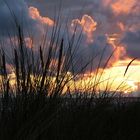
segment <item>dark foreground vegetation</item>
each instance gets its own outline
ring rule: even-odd
[[[108,92],[109,85],[106,86],[106,90],[100,94],[97,90],[98,85],[102,82],[101,79],[104,70],[107,66],[109,61],[115,50],[110,55],[104,65],[102,62],[105,51],[105,48],[99,53],[89,59],[89,62],[85,62],[85,64],[79,65],[83,61],[78,58],[76,54],[81,40],[81,34],[76,37],[76,26],[72,35],[69,35],[68,30],[65,29],[66,34],[61,34],[61,24],[57,21],[60,21],[59,16],[56,19],[56,26],[54,26],[51,32],[47,32],[44,37],[37,51],[34,50],[34,45],[28,46],[25,39],[26,37],[33,38],[24,30],[24,26],[20,25],[15,15],[9,5],[5,3],[13,19],[13,28],[15,29],[15,33],[8,33],[10,42],[9,48],[11,49],[10,53],[5,50],[6,43],[1,40],[0,45],[1,46],[0,53],[0,140],[81,140],[79,139],[88,140],[136,140],[140,139],[139,130],[140,132],[140,102],[138,101],[129,102],[120,96],[116,96],[115,90],[113,93]],[[95,58],[99,61],[96,67],[94,78],[94,85],[82,91],[82,95],[78,95],[78,91],[75,85],[75,81],[79,78],[78,74],[84,73],[86,71],[86,67],[91,67],[91,73]],[[14,74],[14,84],[11,83],[11,79],[7,65],[10,65],[10,69]],[[76,91],[72,91],[69,87],[72,82]],[[46,37],[49,33],[49,44],[47,41]],[[102,64],[102,71],[99,74],[99,69]],[[122,82],[116,90],[117,91],[121,88]],[[66,87],[67,89],[67,94],[63,94]],[[72,92],[77,96],[72,97]],[[91,96],[87,96],[89,91]],[[126,73],[130,64],[129,64],[126,70]]]
[[[88,140],[94,139],[97,140],[136,140],[140,138],[139,132],[140,128],[140,102],[138,101],[133,102],[129,103],[124,100],[119,101],[116,99],[101,99],[75,98],[54,98],[47,98],[42,95],[35,95],[19,95],[16,97],[6,97],[1,98],[0,119],[0,139],[3,140],[81,140],[79,139]]]

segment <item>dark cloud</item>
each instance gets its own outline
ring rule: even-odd
[[[117,21],[119,17],[114,16],[114,14],[110,6],[106,6],[104,5],[105,1],[101,0],[66,0],[62,0],[62,11],[61,13],[63,18],[67,18],[71,19],[80,18],[85,14],[86,14],[92,17],[100,24],[98,32],[107,33],[118,32],[116,33],[120,32],[120,28],[117,25]],[[44,17],[45,16],[47,15],[53,18],[56,13],[56,8],[58,11],[60,4],[60,0],[30,0],[26,3],[29,3],[30,6],[34,6],[38,8]],[[115,25],[115,29],[114,27]]]
[[[15,25],[15,20],[17,21],[20,26],[21,26],[24,31],[24,35],[27,36],[28,36],[29,33],[35,37],[36,37],[36,39],[40,37],[38,36],[41,36],[44,30],[44,27],[48,25],[46,21],[47,17],[43,17],[41,16],[39,10],[34,7],[31,8],[34,10],[29,9],[28,4],[23,0],[18,1],[16,0],[3,0],[0,4],[0,36],[8,36],[8,34],[12,34],[10,35],[13,36],[16,34],[17,30],[16,26]],[[15,17],[11,14],[13,13],[14,13]],[[32,17],[32,12],[33,14],[34,17]],[[11,12],[12,10],[12,13]]]
[[[11,14],[10,9],[15,15],[16,19],[19,23],[23,23],[21,22],[28,18],[28,10],[27,10],[28,8],[26,4],[23,0],[19,1],[13,0],[12,1],[8,0],[3,0],[5,1],[1,0],[3,1],[0,4],[0,29],[1,33],[5,33],[10,32],[8,33],[13,33],[15,29],[15,25],[14,21],[15,23],[13,16]]]
[[[131,1],[128,8],[126,5],[121,6],[121,10],[117,11],[117,7],[113,6],[116,2],[117,5],[121,4],[121,0],[115,1],[117,0],[61,0],[62,6],[61,13],[62,19],[69,19],[68,24],[70,28],[73,19],[80,21],[78,26],[81,30],[81,25],[84,26],[82,22],[83,15],[88,15],[85,17],[91,17],[85,20],[94,20],[97,24],[96,29],[89,32],[87,26],[85,31],[82,34],[82,40],[78,50],[77,51],[75,57],[78,61],[78,63],[75,68],[77,72],[82,64],[82,66],[85,64],[93,57],[99,52],[99,56],[93,61],[94,69],[96,69],[100,59],[103,50],[105,50],[100,68],[104,65],[114,49],[117,45],[117,43],[110,43],[106,35],[110,35],[117,34],[120,38],[121,42],[124,46],[124,49],[126,49],[126,53],[124,57],[119,58],[119,54],[115,53],[112,57],[111,61],[108,66],[110,66],[119,59],[126,57],[136,57],[140,58],[140,45],[139,47],[140,41],[140,16],[139,14],[140,10],[138,0],[136,0],[137,5],[131,5]],[[57,15],[60,4],[60,0],[5,0],[10,8],[14,13],[18,21],[23,27],[25,38],[29,38],[29,31],[33,36],[34,40],[37,47],[41,44],[42,37],[45,31],[44,28],[47,24],[48,20],[52,20],[56,13]],[[8,33],[10,33],[12,38],[13,36],[14,38],[16,30],[13,19],[8,8],[4,2],[5,1],[0,1],[0,36],[1,40],[8,40]],[[63,29],[59,32],[62,37],[64,34],[65,20],[61,20]],[[48,34],[49,38],[47,40],[49,43],[52,27],[49,23]],[[91,40],[92,37],[94,41],[86,41],[89,39]],[[71,35],[73,33],[68,29]],[[86,69],[88,70],[91,68],[89,67]],[[130,7],[131,13],[129,10]],[[77,32],[80,33],[80,31]]]
[[[81,70],[81,67],[83,67],[87,64],[88,64],[87,67],[81,72],[85,71],[89,71],[92,70],[92,71],[96,70],[99,65],[99,68],[104,68],[105,64],[106,66],[106,68],[112,66],[116,60],[115,54],[113,55],[108,63],[107,62],[112,53],[113,53],[114,49],[112,45],[108,43],[108,40],[106,36],[104,35],[99,35],[101,36],[97,36],[94,40],[94,43],[87,45],[83,42],[85,40],[83,39],[79,48],[75,55],[75,60],[73,61],[77,63],[76,64],[74,68],[76,72]],[[92,61],[91,62],[91,63],[88,62]]]
[[[87,13],[87,14],[91,13],[93,7],[92,6],[94,2],[93,0],[75,0],[77,1],[73,0],[26,0],[29,5],[29,6],[33,6],[37,7],[43,16],[46,16],[47,15],[52,18],[57,14],[60,7],[61,7],[61,16],[64,18],[68,18],[68,17],[72,19],[73,18],[78,18],[82,15]]]
[[[122,43],[126,44],[125,45],[126,52],[127,56],[134,58],[136,57],[140,59],[140,29],[139,31],[133,32],[126,32],[124,38],[122,39]]]

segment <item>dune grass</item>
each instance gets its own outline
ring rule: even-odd
[[[97,87],[102,81],[100,80],[106,67],[112,56],[115,50],[110,55],[105,64],[101,73],[99,73],[100,66],[104,55],[104,48],[100,55],[99,63],[96,71],[94,84],[90,92],[88,88],[82,91],[78,91],[75,82],[78,77],[86,68],[88,66],[92,67],[96,56],[90,59],[88,63],[85,63],[77,72],[74,66],[78,64],[79,60],[76,60],[76,52],[78,50],[81,38],[81,34],[76,38],[76,26],[73,35],[69,36],[67,31],[67,40],[64,35],[60,36],[61,25],[58,21],[59,17],[57,19],[57,25],[53,27],[51,34],[51,39],[48,44],[45,37],[42,41],[43,42],[38,48],[38,54],[34,50],[33,43],[30,50],[26,44],[24,31],[21,25],[17,21],[16,17],[8,5],[7,5],[13,18],[16,28],[16,32],[15,39],[17,40],[17,44],[12,43],[12,40],[10,36],[12,52],[11,50],[10,60],[12,69],[15,76],[14,83],[12,85],[7,68],[7,61],[9,61],[4,46],[1,46],[0,57],[0,73],[1,73],[0,90],[0,140],[74,140],[82,139],[87,140],[93,139],[98,140],[103,140],[107,139],[114,140],[134,140],[139,134],[139,125],[137,125],[137,120],[139,120],[140,115],[139,111],[140,105],[138,100],[129,104],[126,99],[122,99],[116,98],[116,92],[109,92],[107,87],[105,91],[97,95]],[[68,87],[72,81],[74,86],[74,90]],[[64,91],[66,87],[68,91]]]

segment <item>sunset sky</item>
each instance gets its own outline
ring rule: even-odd
[[[62,22],[62,26],[64,26],[67,20],[69,31],[72,34],[75,26],[77,26],[77,35],[82,28],[82,39],[80,47],[76,54],[78,59],[79,58],[84,61],[80,63],[88,62],[90,58],[96,53],[106,48],[100,68],[102,69],[105,63],[115,48],[116,49],[104,73],[104,78],[116,76],[117,77],[114,82],[114,87],[121,81],[125,80],[127,84],[131,87],[131,90],[137,90],[137,83],[140,82],[140,0],[60,0],[62,1],[56,0],[0,0],[0,38],[1,42],[5,42],[5,49],[9,54],[10,52],[9,46],[10,48],[9,32],[11,38],[14,38],[15,29],[13,25],[13,20],[9,11],[7,4],[17,17],[18,21],[22,23],[24,29],[31,33],[34,37],[35,47],[39,46],[41,42],[41,39],[45,32],[44,28],[46,25],[49,31],[55,26],[55,22],[54,18],[56,14],[58,14],[60,8]],[[123,76],[126,68],[130,61],[135,58],[137,58],[131,65],[127,73],[126,77]],[[31,40],[30,36],[26,35],[25,38],[27,45],[30,49]],[[94,60],[95,66],[99,61],[99,57]],[[86,72],[87,73],[86,78],[88,78],[88,73],[91,69],[87,67]],[[97,67],[93,68],[93,73],[95,72]],[[11,65],[9,61],[7,65]]]

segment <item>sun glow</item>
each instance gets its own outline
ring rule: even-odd
[[[136,91],[138,88],[138,87],[134,81],[127,81],[127,83],[132,89],[132,91]]]
[[[88,73],[78,75],[78,76],[77,80],[71,80],[64,88],[63,93],[67,92],[69,89],[71,93],[72,92],[76,91],[89,92],[89,93],[95,91],[100,93],[100,91],[105,91],[105,90],[109,92],[111,91],[122,92],[127,95],[134,92],[139,92],[139,80],[140,78],[139,73],[140,65],[140,61],[135,61],[129,69],[127,74],[124,77],[124,73],[128,63],[132,60],[128,58],[128,59],[122,61],[118,61],[114,66],[107,69],[100,69],[98,70],[98,74],[95,72],[86,72]],[[10,80],[10,85],[14,87],[16,86],[16,82],[15,79],[16,77],[13,71],[12,73],[8,75],[8,76]],[[55,77],[52,77],[52,85],[55,86]],[[72,77],[72,75],[69,71],[68,73],[68,77]],[[33,78],[30,79],[34,80]]]
[[[124,76],[124,73],[128,64],[131,60],[132,59],[125,59],[127,60],[119,61],[112,67],[104,70],[104,71],[101,77],[102,69],[100,70],[99,71],[98,75],[95,75],[95,73],[88,73],[80,77],[83,77],[79,80],[77,82],[78,87],[82,88],[80,89],[82,90],[89,89],[93,89],[94,86],[96,89],[97,90],[105,90],[107,89],[109,91],[120,91],[126,94],[134,92],[139,90],[138,85],[140,78],[139,73],[140,65],[140,61],[137,61],[132,64],[129,69],[126,76]]]

